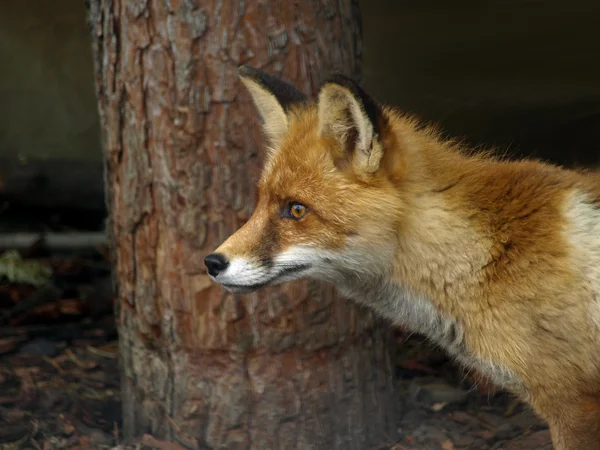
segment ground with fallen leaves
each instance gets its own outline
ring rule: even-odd
[[[121,442],[120,400],[116,333],[112,313],[108,262],[101,254],[56,257],[50,258],[37,248],[21,257],[13,252],[0,259],[0,450],[35,449],[142,449],[193,450],[187,443],[165,442],[147,434],[134,443]],[[383,442],[378,450],[439,449],[501,449],[508,450],[552,449],[546,426],[521,404],[505,393],[496,391],[484,381],[467,376],[450,362],[443,353],[427,345],[421,338],[398,331],[399,349],[396,360],[398,401],[403,414],[398,423],[396,442]]]

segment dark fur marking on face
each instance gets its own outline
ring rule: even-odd
[[[269,218],[268,224],[265,230],[263,239],[260,238],[256,251],[260,264],[266,267],[271,267],[273,263],[273,256],[279,245],[279,241],[276,226],[272,218]]]
[[[249,66],[240,66],[238,69],[238,75],[251,79],[268,91],[273,94],[285,111],[287,111],[292,105],[304,102],[309,98],[290,84],[276,77]]]

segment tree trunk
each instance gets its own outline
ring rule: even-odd
[[[97,90],[102,127],[110,226],[114,247],[125,438],[148,432],[159,438],[184,441],[199,448],[256,449],[362,449],[390,438],[394,428],[393,374],[390,359],[392,332],[369,313],[337,297],[330,286],[299,282],[245,296],[233,295],[210,283],[202,259],[249,218],[253,208],[262,156],[262,137],[257,114],[235,73],[242,62],[285,77],[307,92],[314,92],[322,78],[334,69],[358,76],[361,56],[360,16],[356,0],[237,0],[92,0],[89,5],[95,57]]]

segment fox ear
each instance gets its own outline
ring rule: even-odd
[[[272,146],[276,145],[280,139],[284,136],[288,128],[288,115],[289,109],[292,105],[306,100],[306,95],[299,91],[294,87],[286,82],[249,66],[241,66],[238,70],[238,75],[250,93],[254,103],[260,114],[265,132]]]
[[[318,115],[319,121],[318,132],[321,137],[331,137],[335,139],[351,159],[354,170],[363,174],[370,174],[375,172],[379,167],[383,153],[383,149],[379,138],[381,113],[379,106],[353,80],[341,75],[336,75],[324,82],[321,88],[318,101]]]

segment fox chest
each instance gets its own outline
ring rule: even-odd
[[[426,336],[430,340],[444,349],[449,355],[466,368],[476,370],[500,387],[508,389],[517,394],[524,394],[523,383],[518,376],[506,368],[500,363],[487,358],[479,357],[468,347],[465,328],[456,320],[443,314],[426,298],[412,293],[399,287],[382,284],[373,287],[362,286],[343,290],[344,294],[374,310],[380,315],[410,330]]]

